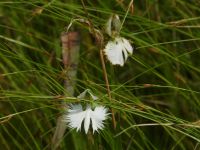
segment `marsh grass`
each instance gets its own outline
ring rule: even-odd
[[[105,129],[99,133],[85,135],[69,129],[65,132],[60,149],[123,149],[154,150],[179,149],[183,150],[194,149],[199,149],[200,135],[200,98],[200,67],[200,29],[200,3],[196,0],[170,0],[166,1],[146,0],[144,1],[134,1],[134,14],[128,13],[122,29],[121,34],[132,42],[135,48],[134,54],[130,56],[124,67],[112,66],[107,60],[106,65],[112,96],[112,103],[108,98],[99,55],[99,49],[96,45],[93,37],[89,34],[87,26],[79,23],[74,23],[74,28],[81,33],[81,49],[76,89],[76,95],[80,94],[84,89],[89,88],[102,99],[99,103],[115,109],[117,128],[113,130],[111,118],[107,120]],[[0,149],[49,149],[56,124],[56,120],[62,113],[59,109],[60,101],[72,102],[76,100],[63,97],[64,93],[63,80],[63,67],[61,53],[60,34],[73,18],[87,18],[80,2],[75,0],[69,2],[56,0],[49,1],[37,0],[24,1],[20,0],[2,0],[0,4],[0,114]],[[129,1],[98,1],[86,0],[86,7],[90,17],[96,28],[102,29],[111,13],[117,13],[122,20],[126,14]],[[105,35],[105,41],[109,40]]]

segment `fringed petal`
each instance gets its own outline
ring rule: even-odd
[[[76,128],[78,132],[80,129],[81,131],[81,126],[83,121],[85,117],[86,112],[82,110],[82,106],[80,104],[78,105],[73,105],[71,109],[68,110],[68,114],[64,117],[64,121],[67,122],[70,128]]]
[[[104,126],[103,121],[107,118],[108,112],[107,114],[107,110],[106,108],[102,106],[97,106],[99,107],[96,107],[94,111],[91,112],[91,117],[92,123],[93,133],[96,131],[98,131],[98,129],[102,129]]]

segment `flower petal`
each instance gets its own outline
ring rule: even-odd
[[[132,54],[133,53],[133,49],[131,45],[128,40],[124,39],[126,38],[119,37],[117,37],[113,40],[115,41],[109,41],[106,46],[104,50],[105,54],[110,62],[114,65],[118,65],[123,66],[128,57],[128,53]]]
[[[86,89],[86,90],[82,92],[78,97],[77,95],[77,98],[82,99],[86,97],[86,93],[87,93],[89,89]]]
[[[123,45],[125,48],[127,52],[128,50],[128,53],[132,54],[133,52],[133,48],[127,39],[123,38],[122,37]]]
[[[110,62],[114,65],[118,65],[122,66],[124,65],[124,61],[122,51],[122,47],[118,40],[113,40],[115,41],[109,41],[104,50],[105,54]]]
[[[82,107],[79,103],[78,105],[74,105],[70,106],[73,107],[68,110],[68,114],[63,118],[65,118],[64,121],[68,123],[70,128],[77,128],[77,132],[78,131],[81,129],[81,125],[85,117],[86,112],[82,110]]]
[[[112,17],[113,16],[109,17],[108,21],[106,23],[105,27],[105,31],[110,37],[112,34],[111,27],[112,21]]]
[[[89,129],[90,123],[90,117],[91,111],[92,111],[90,106],[87,106],[87,108],[85,112],[84,126],[85,131],[86,135]]]
[[[76,97],[80,99],[84,99],[85,98],[87,93],[89,93],[89,94],[93,100],[97,100],[99,98],[97,96],[93,95],[90,89],[87,89],[78,96]]]
[[[127,53],[126,49],[124,45],[124,41],[122,40],[125,38],[118,37],[117,39],[116,37],[117,44],[118,42],[121,46],[122,52],[123,61],[125,62],[127,60],[128,56],[128,51]]]
[[[121,22],[119,16],[116,14],[111,15],[110,17],[106,23],[105,27],[105,31],[109,36],[113,36],[112,35],[113,32],[117,32],[117,35],[119,33],[121,26]]]
[[[96,107],[94,111],[91,112],[91,117],[92,123],[93,133],[96,131],[98,131],[98,129],[102,129],[104,127],[103,122],[107,117],[108,113],[107,114],[107,110],[106,108],[102,106],[97,106],[99,107]]]

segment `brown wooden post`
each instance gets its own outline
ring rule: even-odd
[[[64,84],[66,90],[65,92],[65,96],[68,96],[73,97],[74,95],[76,80],[77,68],[79,59],[80,43],[80,36],[79,32],[74,31],[72,32],[63,32],[61,35],[62,49],[62,53],[64,68],[65,75]],[[52,140],[52,149],[54,150],[58,148],[65,132],[66,128],[66,124],[63,120],[63,118],[64,117],[60,116],[57,121],[56,129]],[[65,101],[62,101],[61,109],[64,110],[67,108],[67,105]]]

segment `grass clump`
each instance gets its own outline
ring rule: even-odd
[[[110,101],[108,96],[99,54],[99,47],[95,42],[95,38],[89,33],[87,24],[75,22],[72,29],[80,32],[80,56],[76,81],[75,96],[79,95],[83,90],[89,88],[101,99],[99,103],[113,109],[117,125],[114,131],[111,117],[106,121],[104,130],[94,135],[67,129],[61,142],[60,149],[139,149],[155,150],[176,149],[199,149],[200,135],[200,125],[199,121],[200,111],[200,85],[199,79],[200,73],[200,47],[199,43],[200,37],[200,16],[200,2],[193,0],[188,1],[184,0],[160,1],[153,0],[135,1],[127,12],[129,1],[95,1],[89,0],[85,1],[86,14],[81,2],[73,0],[69,1],[52,0],[52,1],[35,0],[23,1],[13,1],[2,0],[0,4],[0,115],[0,149],[50,149],[53,135],[55,130],[56,120],[63,113],[60,108],[61,101],[68,103],[77,101],[65,97],[66,93],[63,82],[65,79],[60,36],[73,18],[90,19],[96,29],[101,31],[112,13],[118,14],[121,20],[126,16],[120,35],[130,40],[135,49],[123,67],[113,66],[107,61],[105,62],[112,100]],[[105,45],[109,38],[105,36]]]

